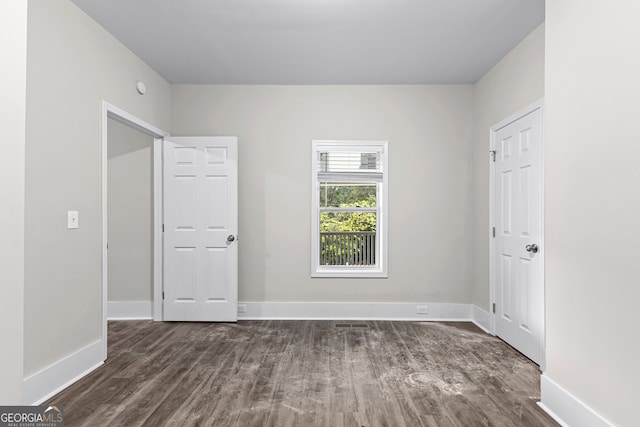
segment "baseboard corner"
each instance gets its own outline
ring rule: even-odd
[[[579,426],[602,427],[613,427],[613,424],[607,420],[586,404],[543,373],[541,377],[541,400],[537,405],[563,426]]]
[[[490,330],[490,314],[486,311],[475,304],[471,304],[471,318],[473,323],[485,332],[489,334],[492,334]]]

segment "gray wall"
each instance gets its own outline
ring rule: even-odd
[[[170,85],[68,0],[31,0],[28,4],[27,134],[26,165],[24,374],[29,375],[98,340],[101,334],[101,101],[105,100],[158,127],[168,129],[170,125]],[[66,230],[66,210],[78,210],[80,229]],[[135,91],[136,80],[144,80],[148,92],[142,97]]]
[[[640,135],[638,128],[640,89],[640,3],[636,0],[595,1],[565,0],[561,2],[547,2],[546,43],[546,130],[545,154],[546,272],[547,376],[615,424],[621,426],[639,426],[638,387],[640,383],[640,345],[637,307],[640,300],[639,222],[640,216]]]
[[[2,345],[0,352],[0,405],[22,404],[23,350],[24,236],[24,186],[25,164],[25,122],[27,43],[27,4],[22,0],[5,0],[0,3],[0,52],[2,52],[2,79],[0,79],[0,132],[3,138],[0,148],[0,286],[0,338]]]
[[[108,259],[108,301],[152,301],[153,232],[153,137],[110,118],[108,124],[108,240],[109,244]]]
[[[173,85],[172,90],[172,135],[235,135],[239,137],[239,211],[240,255],[239,299],[246,301],[369,301],[409,302],[416,301],[466,303],[470,300],[471,269],[469,240],[471,235],[471,151],[472,89],[470,85],[453,86],[215,86]],[[312,139],[389,139],[389,279],[310,279],[311,168],[310,153]]]
[[[485,310],[489,309],[489,151],[490,144],[489,135],[490,127],[544,96],[544,24],[535,30],[507,55],[474,85],[474,122],[473,145],[473,185],[472,189],[473,199],[473,289],[472,302]]]

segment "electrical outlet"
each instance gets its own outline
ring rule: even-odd
[[[428,314],[428,306],[417,306],[417,314]]]
[[[247,308],[246,305],[247,304],[238,304],[237,308],[237,312],[240,313],[246,313]]]

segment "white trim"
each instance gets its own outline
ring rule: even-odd
[[[107,225],[108,221],[107,214],[107,176],[108,154],[108,118],[111,118],[140,131],[159,139],[169,136],[168,133],[107,102],[103,100],[101,118],[101,201],[102,231],[101,235],[102,261],[101,287],[102,291],[102,335],[101,339],[103,356],[102,361],[107,359],[107,305],[108,261],[107,244],[108,234]],[[158,222],[154,219],[154,302],[156,291],[162,285],[155,282],[162,278],[158,271],[161,267],[161,244],[158,237],[162,233],[158,228]],[[154,142],[154,196],[157,200],[161,187],[161,182],[157,181],[157,169],[161,168],[161,163],[158,163],[158,157],[155,153],[156,142]],[[161,218],[161,210],[157,210],[159,205],[155,202],[153,218]]]
[[[108,320],[123,320],[152,319],[153,305],[151,301],[108,301],[107,306],[107,314]]]
[[[51,365],[23,379],[23,402],[27,405],[38,405],[88,374],[103,364],[102,352],[103,346],[101,340],[97,340],[74,353],[63,358]]]
[[[163,212],[162,208],[163,204],[163,193],[162,168],[163,152],[162,150],[163,138],[154,138],[153,151],[154,162],[153,169],[154,210],[154,227],[153,282],[153,300],[152,313],[154,321],[162,321],[163,311],[162,312],[163,266],[162,254],[163,242]]]
[[[566,427],[573,426],[606,427],[611,427],[614,425],[610,422],[568,391],[552,380],[544,373],[541,377],[541,401],[537,404],[561,425]]]
[[[495,150],[494,132],[493,128],[489,128],[489,134],[490,150],[488,158],[490,168],[489,173],[489,225],[488,229],[489,243],[489,306],[490,310],[489,319],[489,330],[491,334],[496,335],[495,317],[492,307],[494,306],[496,298],[495,293],[495,242],[494,238],[495,216],[496,215],[495,208],[495,163],[492,159],[491,151]]]
[[[527,115],[539,109],[543,112],[542,126],[541,163],[540,161],[542,183],[541,184],[541,207],[540,211],[541,219],[541,228],[540,245],[543,249],[540,256],[541,262],[542,277],[544,281],[545,262],[544,264],[545,244],[544,237],[545,233],[544,208],[544,98],[541,98],[491,127],[489,131],[490,150],[496,150],[495,133],[502,128]],[[495,289],[495,240],[493,237],[493,228],[495,225],[495,217],[496,213],[494,208],[495,204],[495,164],[489,155],[488,160],[490,164],[489,183],[489,225],[488,229],[489,241],[489,277],[490,281],[489,285],[489,306],[492,307],[496,300]],[[543,321],[542,330],[542,354],[540,363],[540,367],[544,372],[546,365],[546,358],[545,341],[546,337],[545,324]],[[492,309],[489,314],[488,330],[492,334],[496,335],[495,316]],[[545,299],[544,292],[544,283],[542,288],[542,296],[543,312]]]
[[[372,302],[257,302],[244,301],[238,303],[245,306],[246,312],[238,314],[238,320],[361,320],[385,320],[408,321],[472,321],[470,304],[438,303],[394,303]],[[417,306],[427,306],[428,314],[417,314]]]
[[[472,304],[471,307],[471,318],[473,323],[487,333],[491,335],[489,321],[490,317],[489,313],[476,305]]]
[[[105,108],[109,117],[144,133],[155,137],[156,138],[168,137],[169,133],[166,132],[123,110],[103,100],[103,108]]]
[[[388,202],[389,198],[388,147],[388,141],[384,140],[312,140],[311,161],[312,176],[311,183],[311,263],[311,278],[388,278]],[[355,146],[359,150],[377,152],[381,153],[382,169],[382,180],[379,184],[377,193],[378,209],[378,220],[376,238],[376,254],[377,266],[370,268],[364,267],[352,268],[346,267],[330,268],[319,266],[319,216],[317,153],[323,149],[329,149],[335,151],[353,150]]]

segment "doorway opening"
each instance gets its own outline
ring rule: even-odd
[[[108,290],[107,319],[152,319],[153,270],[153,137],[116,120],[108,117],[108,165],[107,170],[108,242],[107,285]]]
[[[153,320],[161,320],[162,312],[160,291],[162,278],[161,261],[162,194],[161,189],[161,149],[163,138],[170,134],[151,125],[121,109],[103,101],[102,105],[101,172],[102,194],[101,200],[102,210],[102,327],[103,359],[107,359],[107,325],[109,305],[109,219],[125,224],[126,214],[119,218],[109,218],[109,169],[116,170],[121,169],[118,173],[124,176],[127,161],[110,164],[109,141],[110,135],[131,136],[140,140],[131,142],[131,147],[142,147],[146,144],[150,145],[146,151],[147,161],[152,160],[147,171],[153,175],[149,179],[153,187],[148,193],[147,217],[151,228],[137,235],[134,239],[138,241],[145,236],[149,238],[147,251],[142,257],[148,257],[151,262],[150,271],[146,272],[147,280],[151,280],[152,285],[146,292],[151,292],[150,299]],[[132,192],[115,201],[119,209],[126,209],[127,197],[132,197]],[[143,291],[144,283],[139,290],[119,289],[116,293],[121,295],[130,291],[137,295]],[[119,246],[128,239],[134,236],[120,236]],[[132,151],[126,148],[126,141],[119,144],[121,150]],[[137,269],[135,274],[145,276],[144,269]],[[136,204],[138,210],[144,205],[143,201]],[[115,262],[122,262],[126,255],[121,253],[120,260]],[[135,175],[145,171],[128,171]],[[115,157],[117,152],[112,151],[111,156]],[[132,157],[126,160],[140,161]],[[144,143],[144,138],[150,139]],[[145,155],[144,149],[141,156]]]

